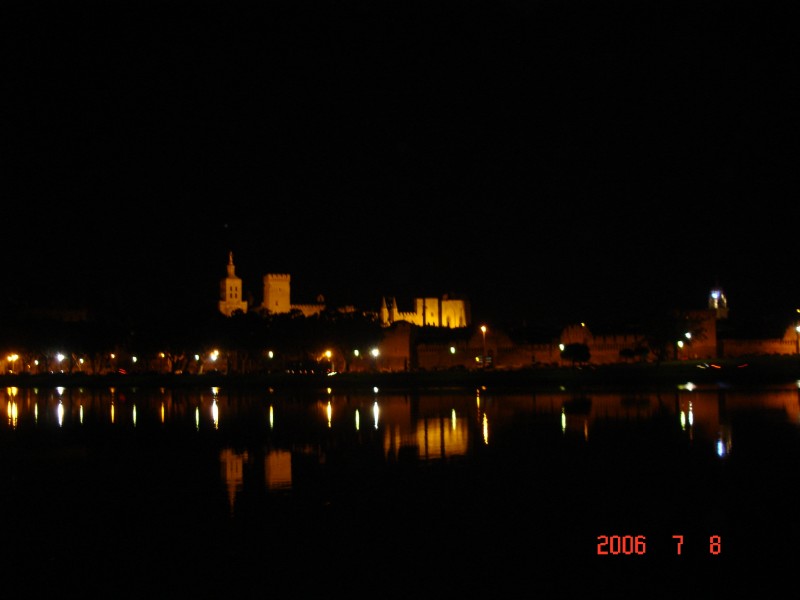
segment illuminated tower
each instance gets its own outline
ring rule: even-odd
[[[717,287],[711,290],[708,304],[709,308],[716,311],[716,319],[726,319],[728,316],[728,306],[726,297],[721,289]]]
[[[229,261],[227,265],[227,277],[221,280],[220,285],[220,299],[218,304],[220,312],[224,315],[229,317],[237,311],[247,312],[247,302],[242,299],[242,279],[235,275],[235,267],[233,261],[233,253],[229,251]]]
[[[266,274],[263,279],[263,299],[262,308],[274,314],[287,313],[291,312],[290,293],[290,274]]]
[[[380,321],[384,326],[388,326],[391,322],[389,316],[389,311],[385,297],[382,297],[380,311]]]

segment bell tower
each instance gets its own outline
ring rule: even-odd
[[[229,260],[227,266],[227,277],[221,280],[220,285],[220,299],[218,305],[220,312],[224,315],[229,317],[237,311],[247,313],[247,302],[242,299],[242,280],[235,273],[235,268],[233,260],[233,251],[229,252]]]

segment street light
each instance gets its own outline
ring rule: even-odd
[[[486,334],[487,328],[484,324],[480,327],[482,334],[483,348],[482,361],[482,365],[485,370],[486,366]]]
[[[795,329],[796,331],[796,346],[797,354],[800,354],[800,324],[798,325],[797,325]]]
[[[378,369],[378,358],[380,354],[380,352],[378,348],[373,348],[370,352],[374,359],[374,367],[377,372]]]
[[[795,328],[796,334],[796,348],[797,354],[800,354],[800,321],[799,321]],[[800,308],[796,308],[796,312],[800,315]]]

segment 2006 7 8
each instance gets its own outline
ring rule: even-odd
[[[642,555],[646,554],[646,536],[642,535],[597,535],[597,555]],[[709,554],[717,556],[722,553],[722,536],[715,534],[708,537],[708,550]],[[672,539],[675,544],[675,550],[677,555],[681,555],[684,543],[684,536],[680,534],[672,535]]]

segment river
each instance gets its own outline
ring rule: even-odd
[[[797,478],[800,471],[800,393],[796,384],[750,387],[685,384],[666,391],[495,391],[491,389],[411,391],[303,391],[143,388],[6,388],[0,391],[0,473],[2,477],[3,569],[22,598],[54,592],[67,597],[134,597],[176,594],[209,597],[255,596],[408,598],[527,597],[672,597],[766,590],[790,578],[797,558]]]

